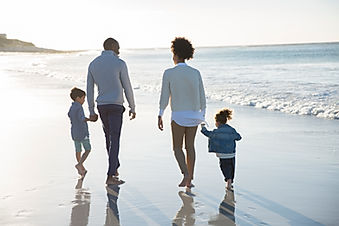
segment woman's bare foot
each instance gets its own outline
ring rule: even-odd
[[[180,187],[184,187],[187,186],[188,182],[190,183],[189,176],[184,176],[184,177],[181,182],[178,186]]]

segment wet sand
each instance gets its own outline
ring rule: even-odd
[[[235,110],[231,124],[241,133],[243,140],[238,143],[234,192],[226,192],[216,156],[207,153],[207,141],[203,135],[197,133],[196,144],[197,158],[194,183],[196,187],[189,191],[176,186],[182,178],[171,149],[170,124],[169,120],[170,110],[165,111],[165,129],[162,133],[157,129],[158,95],[144,95],[141,90],[136,90],[137,112],[137,120],[129,121],[126,113],[123,125],[120,158],[121,163],[120,174],[122,179],[126,180],[125,185],[106,187],[104,183],[107,166],[107,159],[101,122],[89,123],[91,137],[92,151],[85,165],[88,170],[85,180],[79,181],[74,165],[75,159],[73,143],[70,137],[70,125],[67,112],[71,102],[69,95],[70,86],[66,83],[43,77],[27,78],[23,75],[0,71],[1,119],[0,179],[0,225],[177,225],[335,225],[339,221],[338,212],[339,196],[337,192],[339,184],[339,121],[291,115],[246,107],[228,105]],[[217,109],[224,107],[222,102],[209,102],[207,114],[209,125],[213,126],[213,115]],[[87,106],[83,107],[88,115]]]

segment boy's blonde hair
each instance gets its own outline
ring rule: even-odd
[[[225,108],[221,110],[215,115],[215,120],[218,122],[222,124],[226,124],[227,120],[231,120],[232,118],[232,110],[228,109],[229,108]]]

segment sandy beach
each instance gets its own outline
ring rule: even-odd
[[[125,113],[121,141],[120,160],[121,164],[120,175],[127,182],[121,186],[104,186],[107,162],[103,133],[100,122],[89,123],[91,143],[93,149],[85,165],[89,169],[84,181],[79,181],[74,165],[75,161],[73,142],[70,137],[70,125],[67,113],[70,104],[69,91],[72,87],[69,83],[42,76],[28,78],[23,74],[6,71],[0,70],[0,92],[2,103],[1,114],[0,201],[0,225],[165,225],[336,225],[339,220],[338,210],[339,198],[338,192],[339,180],[339,121],[308,116],[293,115],[245,106],[229,105],[234,111],[234,119],[229,123],[241,133],[243,140],[238,143],[234,192],[226,192],[222,176],[218,164],[218,159],[212,154],[207,153],[207,140],[202,134],[198,134],[196,140],[197,159],[194,184],[197,186],[190,191],[176,187],[182,178],[171,149],[170,124],[170,109],[165,112],[165,129],[162,133],[157,129],[158,97],[135,90],[137,109],[137,120],[130,121]],[[217,109],[225,107],[225,102],[208,101],[207,121],[213,129],[213,116]],[[84,108],[88,116],[88,111],[85,103]]]

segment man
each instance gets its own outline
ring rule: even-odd
[[[108,38],[103,42],[104,50],[101,55],[94,59],[90,64],[88,69],[87,86],[87,97],[90,114],[90,119],[97,120],[98,116],[95,112],[94,93],[94,85],[97,85],[98,91],[98,95],[96,99],[98,111],[103,124],[103,128],[106,140],[106,146],[109,157],[109,166],[108,168],[106,184],[121,184],[125,182],[118,179],[118,169],[120,165],[118,156],[123,113],[125,109],[123,105],[124,100],[123,95],[123,90],[129,105],[129,115],[131,120],[136,117],[134,98],[133,91],[129,78],[127,67],[125,62],[118,57],[119,53],[119,44],[114,38]]]

